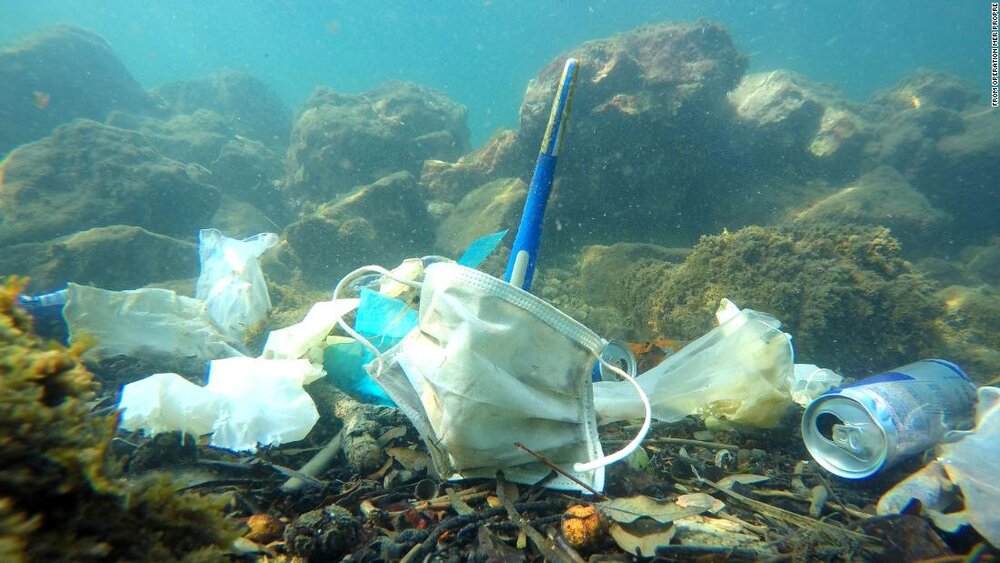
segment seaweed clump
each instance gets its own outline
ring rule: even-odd
[[[690,256],[680,265],[658,262],[641,263],[625,280],[620,305],[637,320],[644,321],[652,335],[683,339],[696,338],[712,328],[716,308],[722,298],[730,298],[739,305],[772,314],[784,322],[784,328],[794,336],[798,358],[853,375],[902,364],[935,353],[942,340],[935,322],[942,312],[942,304],[934,296],[935,287],[900,256],[900,245],[885,228],[821,225],[777,228],[750,226],[736,232],[702,237]]]
[[[227,498],[176,492],[168,476],[151,477],[129,484],[119,478],[117,465],[109,459],[108,449],[117,427],[117,415],[92,415],[87,403],[95,397],[93,377],[79,360],[80,349],[66,349],[54,343],[47,344],[31,332],[31,319],[14,304],[25,281],[13,279],[0,284],[0,561],[112,560],[220,560],[236,534],[236,526],[225,518],[223,511]]]

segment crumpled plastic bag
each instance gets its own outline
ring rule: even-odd
[[[258,446],[276,445],[303,439],[315,424],[319,417],[315,404],[303,386],[323,376],[323,369],[305,360],[270,360],[255,358],[238,357],[211,361],[208,384],[202,388],[173,373],[156,374],[129,384],[123,388],[119,409],[123,410],[121,426],[128,430],[142,430],[152,434],[170,431],[181,431],[196,435],[212,433],[210,445],[235,451],[255,451]]]
[[[247,332],[258,328],[264,320],[271,304],[264,278],[257,259],[265,251],[278,242],[278,235],[271,233],[263,233],[240,240],[229,238],[216,229],[204,229],[200,231],[199,250],[201,269],[196,288],[196,297],[205,302],[209,316],[222,333],[235,341],[243,342]]]
[[[793,377],[793,353],[789,335],[780,330],[780,322],[770,316],[748,309],[740,310],[728,300],[724,300],[717,315],[720,325],[684,347],[657,366],[636,378],[650,400],[653,418],[666,422],[674,422],[694,414],[703,415],[708,426],[723,427],[731,423],[770,428],[776,426],[790,406],[789,384]],[[643,407],[628,382],[594,382],[594,394],[599,424],[643,417]]]
[[[829,369],[810,364],[795,364],[789,386],[789,395],[794,402],[804,407],[824,393],[842,385],[843,377]]]
[[[268,334],[261,357],[268,359],[290,359],[305,358],[316,364],[323,364],[323,344],[340,317],[358,308],[360,300],[355,298],[318,302],[313,305],[302,321],[293,325],[272,331]]]
[[[88,351],[86,355],[100,359],[123,355],[144,360],[159,366],[183,371],[193,365],[203,364],[212,359],[243,355],[237,343],[231,342],[218,331],[207,314],[205,304],[199,300],[179,295],[170,290],[154,288],[119,291],[112,291],[70,283],[67,289],[67,300],[63,313],[68,326],[70,343],[76,342],[85,334],[97,341]]]
[[[954,440],[940,445],[938,457],[922,469],[896,485],[881,497],[876,508],[879,515],[899,513],[913,499],[919,499],[924,511],[938,528],[952,533],[964,525],[970,525],[995,548],[1000,548],[1000,485],[998,479],[1000,469],[1000,388],[985,386],[978,389],[976,424],[974,430],[953,432],[945,439]],[[947,513],[943,512],[955,501],[955,487],[961,491],[965,506],[963,511]]]
[[[158,373],[124,386],[120,397],[119,409],[124,409],[120,423],[121,428],[128,430],[144,430],[152,435],[164,432],[178,431],[195,436],[200,436],[212,432],[222,398],[214,393],[210,392],[175,373]]]

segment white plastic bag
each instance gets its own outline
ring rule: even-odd
[[[214,424],[211,445],[235,451],[255,451],[258,445],[276,445],[303,439],[319,419],[315,403],[303,387],[325,375],[323,369],[305,360],[270,360],[243,357],[212,361],[206,389],[224,398],[219,415]]]
[[[322,364],[323,360],[321,348],[329,334],[337,323],[338,319],[356,309],[360,299],[341,299],[336,301],[316,302],[301,322],[284,328],[271,331],[268,336],[261,357],[268,359],[290,359],[305,358],[317,364]]]
[[[257,259],[265,251],[277,243],[279,237],[273,233],[263,233],[241,240],[229,238],[216,229],[204,229],[200,231],[199,251],[201,270],[196,289],[196,297],[205,302],[209,316],[224,335],[239,342],[244,341],[247,331],[257,328],[263,321],[271,305],[265,281]]]
[[[898,513],[914,499],[920,500],[923,512],[942,530],[954,532],[964,525],[970,525],[994,547],[1000,547],[1000,512],[996,508],[1000,501],[1000,486],[997,482],[1000,468],[1000,388],[985,386],[978,389],[976,426],[972,431],[954,432],[948,437],[953,441],[941,445],[936,459],[892,488],[881,497],[876,508],[879,515]],[[954,507],[956,485],[964,500],[964,509],[956,512],[944,512]]]
[[[181,296],[170,290],[151,288],[121,291],[112,291],[70,283],[67,290],[67,301],[63,313],[70,333],[70,342],[76,342],[84,333],[97,341],[86,353],[102,358],[124,355],[148,361],[160,367],[170,369],[182,369],[214,359],[242,355],[240,351],[220,333],[208,317],[204,303],[196,299]]]
[[[126,430],[144,430],[152,435],[163,432],[178,431],[195,436],[211,433],[220,408],[221,397],[201,387],[174,373],[158,373],[124,386],[118,408],[123,410],[120,427]]]
[[[636,378],[649,398],[654,419],[671,423],[694,413],[704,416],[708,425],[720,426],[730,422],[765,428],[775,427],[791,404],[788,387],[793,371],[793,354],[789,335],[780,331],[780,324],[772,317],[747,309],[741,311],[725,299],[718,315],[721,325],[689,344],[654,368]],[[600,424],[643,417],[643,407],[626,382],[595,382],[594,397]]]
[[[320,417],[315,405],[303,386],[323,376],[323,369],[304,360],[267,360],[256,358],[237,357],[214,361],[210,365],[208,385],[200,387],[175,374],[167,373],[156,374],[129,384],[123,388],[119,409],[123,410],[122,427],[131,430],[142,430],[152,434],[170,431],[181,431],[196,435],[212,433],[211,445],[235,451],[255,451],[259,445],[276,445],[299,440],[305,437]]]

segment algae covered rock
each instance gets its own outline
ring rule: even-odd
[[[552,100],[567,56],[580,61],[572,111],[559,157],[559,171],[547,211],[545,239],[547,248],[577,251],[581,245],[619,240],[649,243],[669,237],[693,237],[705,227],[706,216],[717,217],[723,193],[732,195],[732,113],[725,94],[737,84],[747,66],[747,58],[738,51],[724,28],[710,21],[681,24],[671,23],[657,24],[582,44],[547,63],[529,85],[521,109],[517,153],[526,156],[526,169],[534,162],[550,113]]]
[[[90,403],[94,397],[93,377],[80,362],[78,349],[68,350],[44,343],[31,333],[31,319],[14,305],[20,286],[7,282],[0,290],[0,454],[0,556],[4,561],[177,560],[195,554],[206,559],[220,559],[235,536],[236,527],[222,514],[226,499],[178,492],[170,480],[156,477],[128,483],[121,482],[116,465],[108,458],[110,443],[117,427],[117,414],[99,415],[91,412]]]
[[[244,71],[224,70],[206,77],[167,83],[152,91],[171,109],[181,114],[193,114],[200,110],[209,110],[221,116],[238,135],[261,142],[272,150],[280,151],[287,147],[292,123],[292,112],[277,93],[259,79]]]
[[[219,190],[205,182],[203,170],[163,157],[141,134],[86,120],[78,120],[59,128],[49,137],[21,147],[12,152],[0,167],[0,246],[50,240],[94,227],[122,224],[138,226],[155,233],[171,236],[190,237],[205,225],[219,203]]]
[[[69,282],[91,285],[111,290],[133,289],[155,282],[198,276],[198,250],[194,243],[156,234],[134,226],[116,225],[85,230],[56,241],[15,245],[6,249],[5,269],[9,268],[8,272],[31,276],[31,282],[27,289],[33,293],[43,293],[63,288]]]
[[[756,161],[772,165],[788,160],[799,161],[798,166],[816,164],[843,177],[857,169],[859,156],[872,136],[871,128],[861,114],[860,109],[826,85],[815,84],[794,73],[785,70],[747,75],[728,96],[743,127],[748,146],[757,156]]]
[[[918,69],[904,78],[888,89],[874,94],[871,99],[872,104],[895,109],[921,109],[929,107],[938,107],[958,111],[969,109],[981,96],[979,89],[973,84],[949,73],[928,69]]]
[[[455,160],[468,149],[468,134],[465,108],[448,99],[445,95],[430,88],[407,82],[390,82],[360,95],[339,94],[327,88],[316,88],[295,121],[286,162],[285,190],[296,198],[313,202],[323,202],[358,185],[371,183],[389,174],[402,170],[418,175],[426,159]]]
[[[941,318],[941,323],[950,358],[958,362],[973,379],[985,383],[1000,376],[1000,291],[990,286],[971,287],[954,285],[941,290],[938,295],[944,306],[944,312]]]
[[[0,157],[18,145],[45,137],[55,127],[78,118],[102,120],[113,110],[154,111],[155,104],[102,38],[91,32],[68,25],[55,25],[0,50],[0,105],[3,117],[0,121]]]
[[[798,361],[815,363],[851,375],[863,374],[939,353],[940,335],[935,324],[942,307],[934,296],[934,287],[899,256],[900,246],[884,228],[819,225],[805,227],[783,228],[749,227],[736,232],[703,237],[683,264],[654,263],[641,266],[623,276],[620,301],[628,315],[644,320],[654,336],[693,340],[713,327],[713,314],[721,298],[729,298],[739,305],[772,314],[785,323],[784,329],[793,335]]]
[[[952,214],[959,219],[954,234],[956,240],[978,243],[1000,233],[1000,221],[996,220],[1000,213],[1000,184],[996,181],[1000,176],[1000,160],[996,156],[1000,151],[1000,112],[985,110],[976,114],[962,115],[965,126],[961,132],[942,137],[937,143],[936,158],[932,159],[921,175],[912,180],[915,186],[922,191],[935,206]]]
[[[911,250],[921,243],[933,242],[944,235],[944,231],[950,224],[950,217],[945,213],[933,207],[925,196],[919,192],[894,169],[887,166],[882,166],[863,175],[855,182],[818,201],[795,215],[794,221],[800,223],[854,224],[875,227],[881,226],[888,227],[893,235]]]
[[[486,184],[468,193],[439,225],[436,235],[436,248],[445,256],[458,256],[471,242],[484,235],[506,229],[513,233],[517,230],[527,193],[527,185],[519,178],[502,178]]]
[[[320,286],[332,287],[343,275],[360,266],[371,264],[394,266],[404,258],[424,255],[430,246],[433,234],[422,192],[414,177],[407,172],[400,172],[360,188],[338,200],[322,206],[316,212],[305,216],[288,227],[284,233],[288,247],[297,260],[299,269],[308,283]]]

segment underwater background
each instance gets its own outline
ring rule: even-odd
[[[301,104],[315,85],[323,84],[344,92],[362,92],[388,79],[408,80],[434,87],[468,108],[473,145],[481,144],[496,128],[516,126],[517,110],[527,82],[551,57],[580,43],[658,21],[709,18],[728,27],[739,50],[750,56],[750,72],[786,68],[816,81],[833,84],[853,99],[864,99],[921,66],[953,73],[988,91],[989,2],[978,1],[944,4],[933,1],[762,2],[637,0],[632,2],[547,0],[472,1],[446,0],[429,4],[406,0],[302,2],[293,1],[145,2],[111,1],[7,0],[0,21],[0,44],[9,43],[56,21],[80,25],[104,37],[143,87],[151,88],[167,82],[206,75],[224,68],[250,71],[272,87],[292,108]]]
[[[676,418],[657,422],[638,453],[608,469],[607,496],[663,498],[691,490],[716,495],[697,517],[724,499],[743,521],[712,519],[708,531],[656,519],[659,504],[642,504],[656,523],[643,553],[807,560],[916,560],[995,551],[1000,531],[981,475],[957,474],[920,517],[912,504],[875,517],[879,497],[931,458],[932,438],[870,481],[835,480],[809,461],[791,388],[794,362],[847,383],[928,357],[954,361],[980,389],[978,424],[1000,419],[1000,250],[1000,114],[991,95],[991,2],[963,2],[483,1],[173,2],[0,0],[0,437],[0,560],[379,560],[565,558],[636,553],[590,508],[596,536],[562,551],[566,528],[514,548],[525,528],[503,497],[477,483],[446,496],[410,412],[395,408],[362,367],[373,356],[331,323],[311,343],[275,353],[264,340],[329,305],[334,286],[361,265],[380,265],[416,279],[441,256],[504,276],[566,60],[576,59],[578,74],[544,221],[532,293],[636,357],[639,373],[653,371],[693,341],[727,332],[715,317],[725,303],[760,312],[770,354],[719,352],[682,383],[710,381],[683,397]],[[201,405],[197,420],[178,403],[227,360],[267,364],[276,353],[308,367],[286,395],[257,390],[232,399],[254,422],[231,417],[216,396]],[[416,324],[417,293],[369,274],[342,288],[376,304],[374,286],[397,297],[368,328],[387,347]],[[537,492],[512,504],[549,532],[569,520],[570,496]],[[122,405],[130,385],[161,401],[146,413]],[[635,430],[617,418],[600,429],[609,450]],[[748,504],[704,478],[734,482],[761,501]],[[975,469],[1000,464],[993,447],[983,465],[970,438],[963,443]],[[972,385],[962,378],[964,416],[962,429],[972,426]],[[282,435],[268,415],[297,426]],[[229,423],[242,441],[223,442]],[[266,381],[270,368],[240,381]]]

